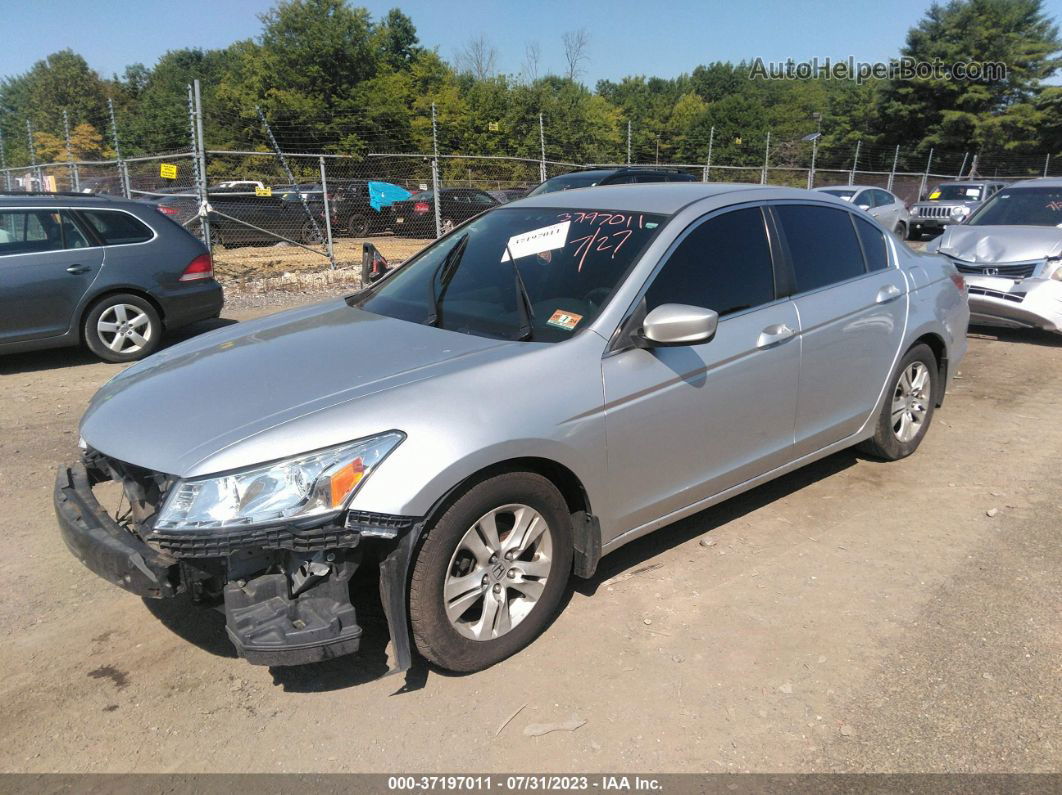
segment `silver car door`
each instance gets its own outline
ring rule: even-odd
[[[609,353],[603,360],[608,471],[616,524],[605,541],[787,462],[792,449],[799,350],[797,315],[791,300],[777,299],[771,252],[762,208],[754,206],[713,215],[694,223],[676,243],[644,293],[646,311],[667,303],[696,304],[718,311],[721,318],[712,341],[684,347],[629,348]]]
[[[879,228],[858,214],[830,206],[780,202],[772,207],[784,238],[793,272],[794,299],[801,323],[800,385],[798,395],[795,455],[802,456],[845,438],[860,428],[873,411],[884,384],[890,373],[904,334],[907,312],[907,288],[902,273],[889,261],[887,243]]]

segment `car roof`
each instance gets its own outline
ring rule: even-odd
[[[1034,187],[1057,188],[1062,188],[1062,177],[1039,177],[1010,183],[1006,187],[1010,188],[1023,187]]]
[[[766,185],[726,183],[671,182],[610,185],[551,192],[517,200],[504,206],[511,208],[516,206],[573,209],[603,209],[636,212],[647,212],[671,215],[693,202],[726,194],[732,195],[734,202],[747,200],[785,198],[822,200],[843,203],[838,199],[809,190]]]
[[[870,185],[852,184],[854,185],[838,185],[822,186],[814,188],[813,190],[818,191],[843,190],[852,190],[856,191],[870,189],[875,189],[890,192],[888,189],[880,186]]]
[[[143,202],[101,194],[63,193],[31,192],[0,192],[0,204],[7,206],[37,206],[51,204],[60,204],[66,206],[104,207],[109,206],[141,206]]]
[[[998,183],[1004,181],[999,179],[977,178],[975,179],[956,179],[940,181],[941,182],[935,183],[940,186],[949,185],[981,185]]]

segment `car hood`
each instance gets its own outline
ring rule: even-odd
[[[119,460],[177,476],[202,473],[202,462],[249,438],[304,417],[443,374],[515,353],[523,344],[467,335],[367,313],[339,299],[235,325],[208,333],[158,353],[120,373],[97,392],[81,422],[81,435],[90,447]],[[276,449],[273,459],[304,451],[296,437],[290,449]],[[340,443],[359,436],[342,437],[350,428],[338,428],[337,438],[324,444]],[[367,433],[387,431],[373,426]]]
[[[1019,262],[1035,260],[1062,255],[1062,229],[1053,227],[1011,226],[949,226],[939,239],[938,251],[963,261],[993,263]]]

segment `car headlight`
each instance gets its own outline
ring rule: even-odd
[[[1050,257],[1046,259],[1046,264],[1048,267],[1055,266],[1054,271],[1050,274],[1050,278],[1054,280],[1062,281],[1062,257]]]
[[[187,530],[238,527],[306,520],[340,512],[375,468],[406,436],[400,432],[393,431],[381,435],[221,475],[179,481],[172,488],[155,523],[155,530]]]
[[[959,206],[951,209],[951,216],[959,218],[963,218],[969,215],[971,211],[969,207],[963,206]]]

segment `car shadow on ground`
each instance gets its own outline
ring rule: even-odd
[[[985,339],[993,339],[1003,342],[1021,343],[1041,346],[1045,347],[1062,348],[1062,333],[1053,332],[1036,329],[1015,329],[987,326],[971,325],[969,329],[969,336]]]
[[[18,374],[98,364],[107,364],[83,347],[79,346],[0,355],[0,374]],[[159,350],[163,350],[171,346],[204,333],[229,326],[238,322],[234,319],[221,317],[197,322],[164,335]]]

